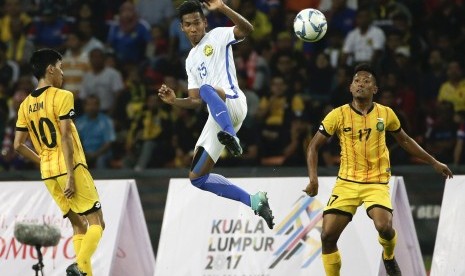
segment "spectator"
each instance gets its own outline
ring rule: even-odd
[[[70,24],[64,19],[60,16],[54,6],[55,5],[50,5],[44,7],[41,11],[40,17],[34,20],[29,30],[28,37],[33,41],[36,48],[52,48],[64,53],[65,47],[66,37],[70,30]]]
[[[34,168],[34,164],[15,152],[14,147],[14,137],[15,133],[17,117],[17,112],[22,101],[27,97],[30,92],[25,90],[20,89],[16,90],[11,99],[10,110],[10,116],[5,119],[3,111],[5,110],[6,104],[5,98],[0,99],[0,110],[1,124],[6,123],[0,128],[0,132],[4,132],[0,136],[3,139],[0,139],[1,143],[0,169],[7,170],[25,170]],[[25,143],[32,147],[30,140]]]
[[[157,1],[149,0],[139,0],[135,2],[136,4],[136,10],[140,17],[146,21],[152,26],[157,25],[163,26],[164,28],[168,26],[168,22],[175,16],[175,10],[173,5],[173,1],[169,0],[155,0]]]
[[[260,125],[260,140],[263,142],[260,149],[261,151],[260,155],[262,158],[261,165],[280,165],[285,161],[284,150],[290,139],[290,134],[288,130],[291,126],[291,120],[296,116],[302,114],[304,106],[302,98],[298,95],[293,96],[289,95],[288,84],[282,75],[276,75],[271,78],[270,87],[270,95],[262,97],[257,115]]]
[[[74,16],[78,26],[80,22],[89,22],[91,28],[89,38],[95,36],[100,41],[105,40],[108,32],[108,25],[105,21],[106,19],[104,16],[107,6],[103,1],[99,0],[85,0],[81,1],[76,1],[76,6],[73,11],[78,13]],[[91,49],[86,49],[84,50],[88,51]],[[83,29],[82,32],[86,33]]]
[[[35,49],[34,44],[29,40],[27,38],[24,31],[24,26],[22,22],[19,18],[12,18],[10,21],[10,28],[11,38],[6,42],[7,48],[7,59],[15,62],[21,66],[28,64],[31,57]]]
[[[448,63],[447,68],[447,81],[442,84],[440,88],[439,93],[437,100],[438,102],[445,101],[451,102],[453,105],[453,110],[456,112],[461,111],[465,111],[465,79],[463,75],[463,71],[461,63],[457,60],[453,60]]]
[[[132,120],[126,142],[127,157],[125,161],[126,166],[138,171],[144,170],[148,167],[164,167],[172,158],[174,154],[171,148],[167,146],[171,134],[169,113],[160,106],[160,99],[154,94],[147,96],[146,104],[141,112],[137,113]]]
[[[333,83],[330,93],[330,100],[329,102],[331,106],[335,107],[350,103],[352,101],[352,97],[349,88],[351,80],[352,74],[352,70],[348,67],[338,67],[334,76]]]
[[[123,88],[123,81],[120,73],[113,68],[105,66],[105,55],[102,49],[95,48],[91,51],[89,56],[90,60],[91,70],[84,75],[80,93],[79,94],[79,98],[84,99],[91,95],[96,95],[100,101],[100,111],[109,114],[112,110],[117,95]]]
[[[134,4],[128,1],[126,1],[120,6],[118,22],[111,26],[108,35],[107,42],[109,45],[115,52],[118,62],[124,65],[129,64],[137,64],[145,60],[145,56],[147,43],[149,43],[151,39],[150,34],[150,27],[146,21],[140,19],[136,11]]]
[[[94,35],[94,31],[92,23],[92,21],[86,19],[82,19],[77,22],[77,28],[80,33],[81,33],[82,45],[82,51],[88,55],[90,51],[96,48],[103,49],[105,48],[103,43]]]
[[[5,15],[0,18],[0,35],[1,41],[6,43],[11,40],[12,36],[10,24],[11,25],[11,20],[16,19],[22,23],[20,25],[25,29],[22,29],[23,32],[28,28],[32,21],[31,17],[23,10],[21,5],[20,0],[6,0],[4,5],[4,9]]]
[[[256,8],[255,4],[253,0],[241,0],[240,12],[254,27],[254,31],[252,32],[250,37],[254,39],[254,41],[258,42],[264,40],[269,39],[272,32],[272,25],[268,18],[266,14]]]
[[[446,82],[446,76],[445,72],[447,67],[441,51],[437,49],[431,49],[427,57],[426,67],[423,71],[423,77],[421,78],[422,86],[421,90],[422,92],[421,99],[423,103],[425,103],[428,108],[432,108],[436,102],[437,97],[442,83]]]
[[[88,54],[83,51],[82,47],[83,43],[82,38],[82,34],[77,31],[71,31],[68,36],[66,44],[67,49],[63,56],[62,63],[62,68],[64,75],[63,89],[70,91],[74,93],[76,99],[78,99],[79,92],[80,92],[84,75],[90,70],[90,66]]]
[[[340,65],[351,65],[364,62],[368,62],[372,64],[377,65],[383,51],[385,42],[385,36],[382,30],[378,27],[373,25],[370,10],[366,9],[360,9],[357,11],[356,22],[356,28],[350,32],[348,34],[345,39],[342,52]]]
[[[111,157],[111,146],[115,139],[115,133],[112,120],[106,114],[99,112],[100,108],[100,101],[98,97],[94,95],[90,95],[85,99],[84,108],[84,114],[76,119],[76,125],[84,150],[89,168],[94,168],[101,169],[108,168],[108,163]]]
[[[347,0],[332,0],[330,9],[324,12],[328,23],[328,30],[334,31],[340,33],[345,37],[355,26],[355,22],[356,10],[355,10],[347,6]]]
[[[268,86],[270,69],[265,58],[258,53],[255,49],[253,40],[248,39],[240,43],[235,46],[235,61],[236,69],[245,73],[247,77],[246,88],[248,88],[258,92],[260,95]]]
[[[409,25],[412,23],[412,16],[409,9],[400,1],[394,0],[375,0],[372,5],[372,9],[374,12],[374,19],[373,24],[381,28],[385,31],[389,31],[393,25],[393,17],[400,13],[404,15]]]
[[[19,68],[16,62],[7,59],[7,47],[5,43],[1,42],[0,43],[0,82],[7,90],[11,88],[12,88],[13,84],[18,80],[19,74]]]
[[[309,81],[308,79],[310,93],[310,97],[323,103],[329,102],[332,79],[334,74],[334,70],[330,63],[329,56],[322,52],[316,55],[315,61],[309,63]]]
[[[438,103],[437,107],[435,111],[435,116],[433,124],[428,128],[425,137],[425,149],[434,156],[442,159],[446,163],[452,163],[454,159],[454,149],[456,141],[457,126],[454,120],[454,114],[453,105],[451,102],[443,101]]]

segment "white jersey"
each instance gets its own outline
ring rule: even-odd
[[[194,47],[190,51],[186,61],[186,70],[188,77],[188,89],[197,89],[206,84],[223,88],[227,98],[237,98],[242,92],[238,86],[235,66],[232,52],[231,45],[241,41],[235,39],[233,31],[234,27],[218,27],[205,34],[201,41]]]

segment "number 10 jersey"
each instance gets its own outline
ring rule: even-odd
[[[62,120],[73,119],[76,115],[74,109],[74,98],[72,92],[48,86],[34,91],[22,102],[18,111],[18,117],[16,127],[16,131],[28,131],[33,145],[40,158],[40,166],[42,179],[47,179],[56,177],[67,173],[66,166],[63,154],[61,139],[62,138],[59,121]],[[87,166],[83,149],[75,125],[71,121],[71,133],[73,141],[73,167],[80,165]]]

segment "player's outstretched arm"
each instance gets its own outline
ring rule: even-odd
[[[440,162],[424,150],[421,146],[416,143],[416,141],[409,136],[401,129],[399,132],[392,133],[392,134],[401,147],[407,151],[410,154],[420,159],[433,166],[434,169],[445,177],[447,178],[451,178],[454,176],[448,166]]]
[[[236,39],[241,39],[245,37],[251,33],[254,29],[252,24],[248,20],[225,4],[222,0],[204,0],[203,3],[209,10],[218,10],[226,16],[235,24],[234,33]]]
[[[40,164],[40,157],[31,149],[27,146],[26,147],[25,142],[29,136],[28,132],[22,131],[16,131],[15,133],[14,144],[14,148],[17,153],[29,160],[37,164]]]
[[[318,193],[318,176],[317,172],[318,162],[318,156],[319,148],[326,143],[328,138],[324,135],[319,132],[317,132],[311,141],[308,147],[307,152],[307,163],[309,179],[309,183],[303,191],[308,195],[312,197],[316,196]]]
[[[158,91],[158,95],[162,101],[168,104],[173,105],[178,107],[194,109],[202,105],[202,101],[199,95],[199,89],[189,89],[187,98],[177,98],[175,92],[171,88],[164,84],[163,84]]]

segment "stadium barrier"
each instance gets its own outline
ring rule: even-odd
[[[465,226],[465,200],[462,199],[465,194],[465,176],[456,176],[452,179],[447,180],[443,196],[442,205],[432,263],[431,276],[454,275],[465,275],[465,264],[463,260],[463,253],[465,250],[465,237],[463,233],[463,226]]]
[[[275,229],[269,230],[262,219],[254,215],[250,208],[240,203],[225,199],[192,187],[188,179],[171,179],[169,187],[156,263],[156,276],[189,275],[211,276],[216,275],[239,275],[243,276],[262,275],[272,276],[293,275],[324,275],[321,259],[320,233],[322,221],[322,210],[329,198],[336,177],[320,177],[319,195],[312,199],[302,192],[308,181],[308,177],[274,177],[272,178],[234,178],[233,182],[252,193],[261,190],[267,191],[276,221]],[[362,276],[385,275],[384,267],[381,259],[382,249],[377,240],[377,233],[364,208],[360,207],[338,242],[342,258],[342,266],[341,275],[357,275]],[[392,177],[390,182],[393,205],[395,210],[394,225],[398,232],[398,245],[395,252],[404,275],[422,276],[426,274],[404,184],[402,177]]]
[[[45,223],[55,225],[61,230],[62,238],[57,246],[43,248],[44,275],[51,276],[62,276],[67,266],[74,262],[74,253],[72,239],[72,229],[68,220],[63,220],[60,211],[51,198],[42,181],[0,182],[0,275],[33,275],[32,265],[37,261],[37,254],[34,247],[19,243],[14,236],[14,226],[16,222],[40,224]],[[94,275],[103,276],[154,275],[155,258],[151,245],[137,187],[134,180],[96,180],[96,186],[99,192],[106,225],[100,244],[92,259]]]

